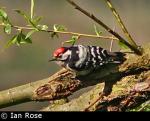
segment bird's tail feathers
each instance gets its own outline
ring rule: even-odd
[[[113,63],[122,63],[126,60],[125,56],[126,54],[122,52],[111,52],[109,53],[112,59],[113,59]]]

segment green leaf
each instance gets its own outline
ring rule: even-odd
[[[54,31],[57,31],[57,25],[55,23],[53,27]]]
[[[26,35],[25,35],[21,32],[18,36],[18,43],[19,45],[22,44],[32,43],[32,41],[29,37],[27,38],[26,39]]]
[[[3,25],[4,23],[4,25],[8,24],[12,25],[9,19],[8,20],[8,15],[7,14],[4,10],[0,8],[0,22],[1,20]]]
[[[9,40],[5,46],[5,48],[7,48],[13,44],[15,44],[17,41],[17,36],[19,35],[16,35],[14,36]]]
[[[4,32],[8,34],[12,33],[11,32],[11,25],[9,24],[5,24],[4,28]]]
[[[71,39],[72,40],[68,40],[63,43],[71,43],[69,44],[74,45],[76,41],[75,41]]]
[[[32,42],[33,41],[29,38],[30,37],[26,38],[26,34],[25,36],[21,31],[20,33],[14,36],[9,40],[5,46],[7,48],[12,45],[15,44],[18,46],[20,46],[22,44],[29,44],[27,43],[31,44]]]
[[[21,15],[27,20],[31,19],[26,15],[26,13],[25,12],[17,9],[14,10],[14,11]]]
[[[30,25],[31,25],[35,28],[37,29],[37,27],[35,23],[34,24],[34,20],[33,22],[30,17],[23,11],[16,9],[18,10],[14,10],[19,14],[22,15]]]
[[[43,30],[44,31],[48,30],[48,26],[46,25],[39,25],[37,26],[39,30]]]
[[[17,35],[17,40],[15,44],[19,46],[20,46],[21,38],[21,36],[22,32]]]
[[[53,27],[54,31],[66,31],[67,30],[65,26],[56,24],[55,23]]]
[[[26,38],[25,40],[25,44],[32,44],[32,40],[30,38]]]
[[[29,38],[32,34],[36,32],[38,30],[30,30],[32,31],[28,32],[25,38],[25,39]]]
[[[2,9],[0,9],[0,15],[2,18],[7,19],[8,17],[6,12]]]
[[[37,17],[33,19],[32,18],[33,23],[37,24],[36,25],[41,21],[42,17],[38,16],[40,17]]]
[[[97,36],[101,36],[99,35],[103,33],[97,29],[96,25],[94,25],[94,30]]]
[[[72,36],[72,38],[71,39],[64,42],[65,43],[69,43],[73,45],[75,44],[75,43],[79,38],[79,36]]]
[[[17,35],[17,40],[15,44],[19,46],[22,44],[25,44],[32,43],[32,40],[30,38],[26,38],[26,34],[25,36],[22,32]]]
[[[36,25],[33,21],[29,19],[29,22],[32,26],[33,27],[37,29],[38,29]]]
[[[72,36],[72,40],[76,40],[75,41],[79,39],[79,36]]]
[[[129,49],[129,47],[122,42],[120,41],[119,40],[118,44],[121,48],[125,49]]]

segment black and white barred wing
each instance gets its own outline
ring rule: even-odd
[[[89,65],[94,67],[95,68],[100,67],[107,64],[119,64],[123,62],[124,60],[124,54],[120,52],[110,52],[100,47],[96,46],[88,46],[88,59],[86,63],[86,65]]]

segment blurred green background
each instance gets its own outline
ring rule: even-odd
[[[24,45],[19,47],[15,46],[12,46],[4,51],[2,51],[5,44],[10,39],[12,35],[4,35],[2,27],[0,27],[0,90],[4,90],[10,88],[24,84],[38,80],[48,77],[60,69],[57,65],[53,63],[49,63],[48,60],[52,55],[52,53],[57,47],[61,46],[61,42],[69,39],[71,37],[68,35],[61,35],[59,38],[51,39],[49,33],[36,33],[32,36],[33,44],[29,45]],[[35,14],[39,16],[43,16],[42,24],[47,24],[51,30],[54,24],[61,24],[67,27],[69,31],[84,33],[95,34],[93,25],[95,24],[92,20],[87,17],[76,10],[69,4],[64,0],[35,0]],[[149,42],[150,28],[150,14],[149,16],[150,8],[150,0],[113,0],[112,2],[119,13],[129,31],[138,44],[143,44]],[[92,12],[109,26],[114,29],[119,33],[123,35],[121,30],[119,29],[118,25],[113,16],[111,12],[108,8],[103,0],[74,0],[81,6],[87,10]],[[13,11],[13,9],[20,9],[30,13],[30,0],[0,0],[0,7],[5,7],[8,14],[10,18],[15,25],[23,26],[26,25],[24,19]],[[27,103],[0,109],[3,110],[23,110],[38,110],[49,103],[47,102],[31,102]],[[90,44],[104,47],[104,48],[108,49],[110,44],[109,40],[96,39],[88,38],[81,38],[78,43],[86,44]],[[105,30],[96,24],[103,33],[103,35],[109,35]],[[119,48],[116,42],[113,48],[114,51],[119,49]],[[15,31],[12,33],[15,34]]]

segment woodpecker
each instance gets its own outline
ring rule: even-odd
[[[102,48],[98,46],[92,46],[76,45],[72,45],[74,46],[66,47],[61,47],[55,50],[53,54],[53,59],[49,60],[50,61],[54,61],[60,66],[70,70],[74,72],[75,72],[76,76],[85,76],[90,74],[96,70],[98,70],[100,71],[106,67],[106,66],[111,65],[117,65],[123,63],[125,54],[121,52],[111,52]]]
[[[91,107],[97,102],[105,96],[108,96],[112,91],[113,84],[117,83],[116,82],[116,78],[114,81],[114,78],[111,76],[105,80],[105,76],[106,78],[110,73],[114,75],[114,72],[116,72],[116,70],[113,71],[113,69],[117,69],[118,65],[123,63],[126,59],[125,58],[125,53],[119,52],[111,52],[98,46],[92,46],[76,45],[72,45],[74,46],[66,47],[61,47],[55,50],[53,54],[53,59],[49,60],[51,61],[55,61],[58,65],[74,72],[76,80],[77,79],[84,80],[95,80],[99,81],[101,79],[104,83],[105,84],[102,92],[100,93],[99,94],[99,98],[95,101],[90,104],[85,110],[88,111],[90,107]]]

